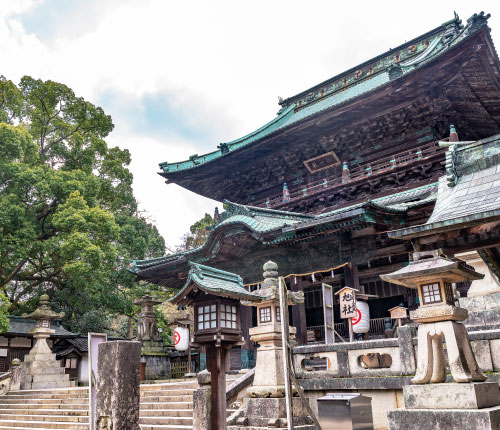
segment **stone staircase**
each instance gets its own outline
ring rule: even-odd
[[[44,430],[53,429],[76,430],[89,430],[88,406],[88,390],[85,386],[80,388],[70,388],[12,391],[0,396],[0,430]],[[193,425],[193,390],[199,386],[195,378],[168,382],[160,382],[141,385],[140,424],[142,430],[191,430]],[[228,385],[235,380],[236,376],[228,374],[227,381]],[[231,406],[228,410],[228,416],[231,412]]]
[[[11,391],[4,395],[0,396],[0,430],[8,429],[14,430],[31,429],[29,430],[41,429],[88,430],[88,390],[84,388],[66,388],[64,389]]]
[[[68,388],[64,389],[11,391],[4,395],[0,396],[0,430],[42,430],[53,429],[76,430],[88,430],[88,388]],[[192,405],[193,390],[198,386],[194,380],[186,380],[178,382],[141,385],[140,425],[142,430],[181,430],[192,429],[193,416]]]
[[[141,430],[169,430],[192,429],[193,423],[193,391],[198,387],[198,383],[194,380],[185,380],[185,381],[155,384],[147,384],[141,385],[141,395],[140,420]]]
[[[12,391],[0,396],[0,430],[44,430],[53,429],[76,430],[89,430],[89,424],[88,409],[89,405],[88,390],[85,386],[81,388],[62,388],[42,390],[32,390]],[[196,379],[185,379],[168,382],[160,382],[141,385],[141,401],[140,418],[141,430],[189,430],[193,428],[193,392],[198,386]],[[228,375],[227,380],[228,385],[235,380],[236,375]],[[231,406],[228,410],[228,416],[231,412]]]

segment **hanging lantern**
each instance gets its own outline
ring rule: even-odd
[[[189,345],[189,329],[185,327],[180,326],[175,329],[174,334],[174,345],[176,350],[181,351],[185,351],[188,349]]]
[[[359,300],[357,300],[356,304],[358,316],[352,319],[353,329],[354,333],[358,333],[359,334],[364,333],[368,333],[370,329],[370,317],[369,306],[367,302]]]

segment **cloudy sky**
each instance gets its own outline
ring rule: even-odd
[[[113,117],[115,128],[107,143],[131,150],[135,195],[156,224],[170,246],[177,244],[181,235],[206,212],[212,213],[218,203],[165,183],[157,174],[159,162],[184,160],[194,153],[202,154],[214,150],[219,143],[232,140],[250,132],[272,119],[278,110],[277,98],[290,96],[425,32],[452,18],[455,9],[464,22],[474,13],[483,10],[492,14],[490,24],[496,47],[500,47],[500,2],[496,1],[385,1],[357,1],[231,0],[227,1],[81,0],[0,0],[0,73],[17,83],[23,75],[59,81],[73,88],[78,95],[100,106]]]

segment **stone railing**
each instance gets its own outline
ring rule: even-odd
[[[399,384],[400,389],[416,372],[416,350],[417,343],[415,326],[410,325],[398,328],[398,337],[396,338],[346,343],[341,342],[329,345],[319,344],[294,347],[294,364],[297,376],[304,380],[320,379],[314,383],[304,381],[304,389],[319,389],[319,384],[327,389],[340,388],[339,383],[333,382],[339,378],[353,378],[354,385],[366,385],[357,378],[365,378],[376,377],[379,381],[381,376],[394,377],[400,376],[404,378],[389,378],[395,383]],[[485,372],[500,372],[500,330],[489,330],[485,331],[473,331],[469,333],[471,344],[480,368]],[[322,366],[318,366],[319,360],[323,360]]]
[[[20,368],[21,360],[17,359],[12,360],[10,371],[6,372],[0,374],[0,395],[5,393],[11,390],[19,390],[20,382]]]
[[[5,394],[9,389],[12,375],[10,371],[6,372],[4,372],[0,374],[0,395]]]

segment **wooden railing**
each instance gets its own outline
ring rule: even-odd
[[[194,372],[193,371],[193,369],[189,370],[189,363],[186,361],[182,361],[180,362],[171,362],[170,365],[170,376],[168,376],[172,379],[178,379],[183,378],[186,373]],[[194,365],[194,361],[192,364]]]
[[[386,171],[412,163],[419,160],[424,160],[433,156],[437,153],[445,150],[438,145],[438,141],[433,141],[419,147],[416,149],[404,151],[387,157],[383,157],[373,162],[349,168],[349,175],[348,179],[337,176],[330,176],[289,190],[289,196],[285,201],[282,193],[268,198],[254,201],[251,205],[263,207],[274,208],[301,199],[305,196],[336,188],[344,184],[355,182]]]
[[[383,335],[385,332],[385,318],[375,318],[370,320],[370,326],[369,335]],[[307,331],[314,331],[315,335],[315,341],[320,341],[324,340],[325,333],[324,329],[324,325],[320,325],[314,326],[307,327]],[[336,330],[339,335],[345,339],[348,339],[349,335],[347,322],[346,320],[341,322],[334,325]],[[394,324],[394,321],[391,323]]]

